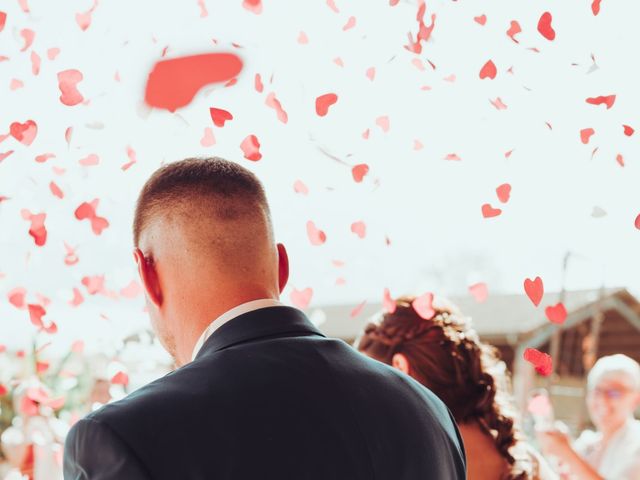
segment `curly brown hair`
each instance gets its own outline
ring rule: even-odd
[[[433,307],[435,313],[431,319],[423,319],[411,305],[416,298],[407,296],[396,299],[396,310],[392,313],[384,313],[379,322],[367,324],[363,333],[356,341],[356,348],[371,357],[390,365],[395,354],[402,353],[410,363],[409,374],[436,394],[451,411],[456,421],[460,424],[475,422],[492,438],[498,450],[510,466],[504,479],[528,479],[533,477],[534,466],[523,442],[519,442],[520,434],[515,425],[515,416],[507,390],[508,382],[505,365],[500,359],[495,348],[480,341],[476,332],[470,326],[467,319],[461,315],[452,307]]]

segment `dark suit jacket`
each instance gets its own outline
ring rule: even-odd
[[[66,480],[79,479],[104,480],[108,479],[207,480],[245,479],[302,480],[388,480],[465,479],[465,459],[461,439],[449,412],[436,396],[409,377],[381,363],[363,356],[343,341],[325,338],[298,309],[277,306],[246,313],[221,326],[205,343],[194,361],[132,393],[123,400],[107,405],[80,421],[72,428],[65,445],[64,476]]]

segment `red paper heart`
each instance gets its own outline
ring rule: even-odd
[[[44,307],[40,305],[36,304],[28,304],[28,310],[29,314],[31,323],[35,326],[39,328],[43,328],[44,326],[42,319],[43,316],[46,315],[46,311]]]
[[[469,291],[474,298],[477,302],[481,303],[485,302],[488,296],[488,289],[485,283],[480,282],[469,286]]]
[[[366,164],[357,164],[359,165],[355,165],[352,169],[352,175],[355,182],[358,183],[362,182],[363,178],[369,171],[369,166]]]
[[[586,128],[581,130],[580,131],[580,137],[583,144],[588,144],[592,135],[596,132],[593,128]]]
[[[210,109],[210,115],[214,124],[218,127],[224,127],[225,122],[233,119],[233,115],[229,112],[225,110],[211,107]]]
[[[640,214],[636,217],[635,222],[635,228],[639,230],[640,230]]]
[[[428,320],[434,317],[436,313],[432,306],[433,298],[433,293],[426,293],[421,296],[416,298],[412,303],[412,307],[421,318],[425,320]]]
[[[74,106],[80,104],[84,99],[82,95],[77,89],[77,85],[83,78],[83,74],[78,70],[74,69],[70,69],[58,73],[57,75],[59,84],[59,88],[61,92],[60,101],[67,106]]]
[[[547,376],[551,374],[553,370],[552,359],[550,355],[544,353],[532,348],[527,348],[524,353],[524,359],[533,365],[534,365],[536,371],[542,375]]]
[[[482,207],[482,214],[484,218],[490,218],[498,216],[502,213],[502,210],[497,208],[493,208],[490,204],[483,204]]]
[[[354,222],[351,226],[351,232],[355,233],[358,237],[362,239],[365,238],[366,234],[366,226],[364,222],[360,221],[356,222]]]
[[[599,105],[603,104],[606,105],[606,108],[609,109],[614,105],[616,99],[616,95],[611,95],[607,96],[588,97],[585,102],[594,105]]]
[[[236,77],[242,69],[243,65],[241,60],[237,55],[228,53],[210,53],[163,60],[155,64],[149,75],[145,91],[145,102],[152,107],[161,108],[174,112],[179,108],[188,105],[201,88],[208,84],[226,82]]]
[[[290,298],[293,305],[300,309],[306,309],[309,305],[312,298],[313,292],[312,288],[306,288],[300,291],[294,288],[290,294]]]
[[[338,99],[337,95],[333,93],[330,93],[323,95],[316,98],[316,111],[317,115],[322,117],[327,115],[330,106],[336,103]]]
[[[127,374],[121,371],[118,371],[111,379],[111,383],[115,385],[121,385],[126,386],[129,382],[129,378]]]
[[[480,71],[479,75],[480,79],[490,78],[491,79],[495,79],[495,78],[497,74],[497,70],[495,64],[491,61],[493,60],[488,60],[484,65]]]
[[[510,197],[511,188],[510,184],[506,183],[505,183],[496,188],[497,198],[498,196],[499,201],[503,203],[507,203],[509,201]]]
[[[623,125],[624,133],[626,136],[630,136],[633,135],[634,131],[634,130],[631,126],[627,125]]]
[[[522,31],[520,26],[518,22],[512,19],[510,27],[506,33],[515,43],[519,43],[519,41],[514,36]]]
[[[562,303],[558,303],[557,305],[551,306],[546,307],[545,313],[549,321],[556,324],[563,324],[567,317],[567,312],[565,307]]]
[[[37,124],[32,120],[28,120],[24,123],[14,122],[10,125],[10,135],[23,144],[27,146],[30,146],[34,140],[37,134]]]
[[[383,294],[383,303],[382,301],[383,309],[384,311],[391,314],[395,312],[396,308],[396,304],[395,300],[392,299],[390,292],[388,288],[385,288]]]
[[[544,293],[544,288],[542,279],[539,277],[537,277],[533,280],[527,278],[524,282],[524,289],[527,295],[536,307],[539,305]]]
[[[484,15],[474,17],[474,21],[475,21],[479,24],[484,26],[486,23],[487,18],[485,14],[482,14]]]
[[[258,161],[262,158],[262,154],[260,152],[260,143],[255,135],[248,135],[242,142],[240,146],[241,149],[245,158],[252,161]]]
[[[539,20],[537,28],[541,35],[550,41],[554,40],[556,34],[552,26],[552,15],[548,12],[544,12],[541,16]]]
[[[307,233],[309,239],[312,245],[321,245],[325,243],[326,239],[326,235],[323,231],[318,229],[312,221],[308,221],[306,225]]]

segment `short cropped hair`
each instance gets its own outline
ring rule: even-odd
[[[633,386],[636,391],[640,391],[640,364],[633,359],[623,354],[613,354],[615,355],[605,356],[597,360],[588,375],[588,388],[592,390],[603,375],[611,373],[622,373],[627,375],[632,382]]]
[[[182,211],[190,205],[205,205],[212,208],[211,213],[212,218],[231,220],[252,211],[262,211],[266,216],[269,230],[271,227],[270,213],[264,189],[260,181],[252,172],[238,164],[218,157],[209,158],[189,158],[165,165],[154,172],[144,185],[137,200],[133,224],[133,245],[138,248],[141,232],[157,217]]]

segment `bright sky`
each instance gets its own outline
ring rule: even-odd
[[[196,1],[103,1],[96,6],[86,32],[76,22],[76,15],[92,8],[91,1],[49,2],[31,0],[27,14],[16,0],[3,0],[1,8],[7,15],[0,45],[0,101],[4,134],[12,122],[35,121],[39,131],[29,147],[10,136],[0,143],[0,154],[14,150],[0,165],[0,212],[0,319],[2,343],[24,347],[33,331],[27,312],[10,305],[6,295],[18,286],[27,289],[27,303],[42,303],[37,293],[51,299],[44,321],[56,320],[60,331],[54,342],[63,346],[77,338],[109,342],[145,324],[142,298],[126,299],[118,293],[135,278],[130,229],[134,201],[142,184],[160,164],[191,156],[219,155],[252,169],[264,181],[271,204],[278,239],[288,246],[292,265],[291,283],[283,298],[288,302],[292,289],[313,288],[312,306],[380,300],[385,286],[395,295],[431,290],[446,294],[464,293],[470,283],[486,282],[490,293],[521,292],[524,278],[542,277],[547,292],[561,288],[561,260],[567,250],[574,252],[565,286],[572,289],[622,285],[639,292],[640,230],[633,225],[640,212],[640,132],[625,137],[623,123],[640,130],[640,74],[633,56],[639,41],[640,2],[604,0],[596,17],[588,1],[540,2],[510,1],[427,1],[425,24],[436,14],[434,32],[419,56],[406,50],[407,33],[417,34],[417,2],[335,1],[338,14],[324,1],[265,1],[261,15],[243,9],[242,0],[205,0],[206,17]],[[190,105],[173,114],[143,105],[146,77],[167,46],[166,59],[197,53],[232,51],[242,56],[244,68],[233,87],[211,86],[202,90]],[[60,103],[57,72],[77,68],[85,77],[77,86],[88,103],[70,107]],[[78,221],[73,212],[82,202],[101,199],[96,212],[111,223],[99,236],[92,232],[88,220]],[[46,214],[47,242],[36,246],[20,210]],[[250,133],[260,139],[262,160],[246,161],[238,145]],[[116,298],[88,294],[81,279],[104,274],[105,286]],[[555,40],[546,40],[536,28],[545,8],[551,9]],[[315,113],[315,98],[330,92],[339,96],[324,118]],[[305,231],[308,220],[327,233],[325,245],[312,246]],[[209,107],[226,109],[235,117],[222,128],[213,126]],[[272,91],[289,117],[285,125],[264,101]],[[617,95],[611,109],[586,103],[587,97]],[[364,162],[371,168],[361,184],[354,182],[350,168]],[[478,73],[489,59],[498,67],[495,79],[480,79]],[[508,203],[499,202],[495,188],[507,182],[512,187]],[[484,219],[480,208],[485,202],[503,211],[498,217]],[[78,264],[65,266],[65,242],[76,249]],[[360,240],[350,229],[357,220],[366,223],[366,237]],[[506,33],[513,19],[522,27],[514,43]],[[24,50],[23,28],[35,32],[33,44]],[[83,294],[84,304],[70,307],[74,287]],[[129,145],[138,162],[123,172]],[[32,51],[42,59],[38,76],[32,73]],[[200,144],[206,129],[212,130],[216,145]],[[86,167],[79,162],[94,153],[100,164]],[[581,143],[580,130],[594,128],[588,144]],[[293,191],[297,179],[308,187],[308,196]],[[62,200],[51,194],[51,180],[65,193]],[[266,86],[261,94],[253,86],[256,73]],[[46,152],[56,156],[41,164],[33,159]],[[54,46],[61,50],[53,61],[46,54]],[[389,131],[381,129],[379,117],[388,117]],[[69,144],[64,138],[67,127],[74,127]],[[365,72],[375,67],[373,81]],[[445,160],[454,153],[461,160]]]

